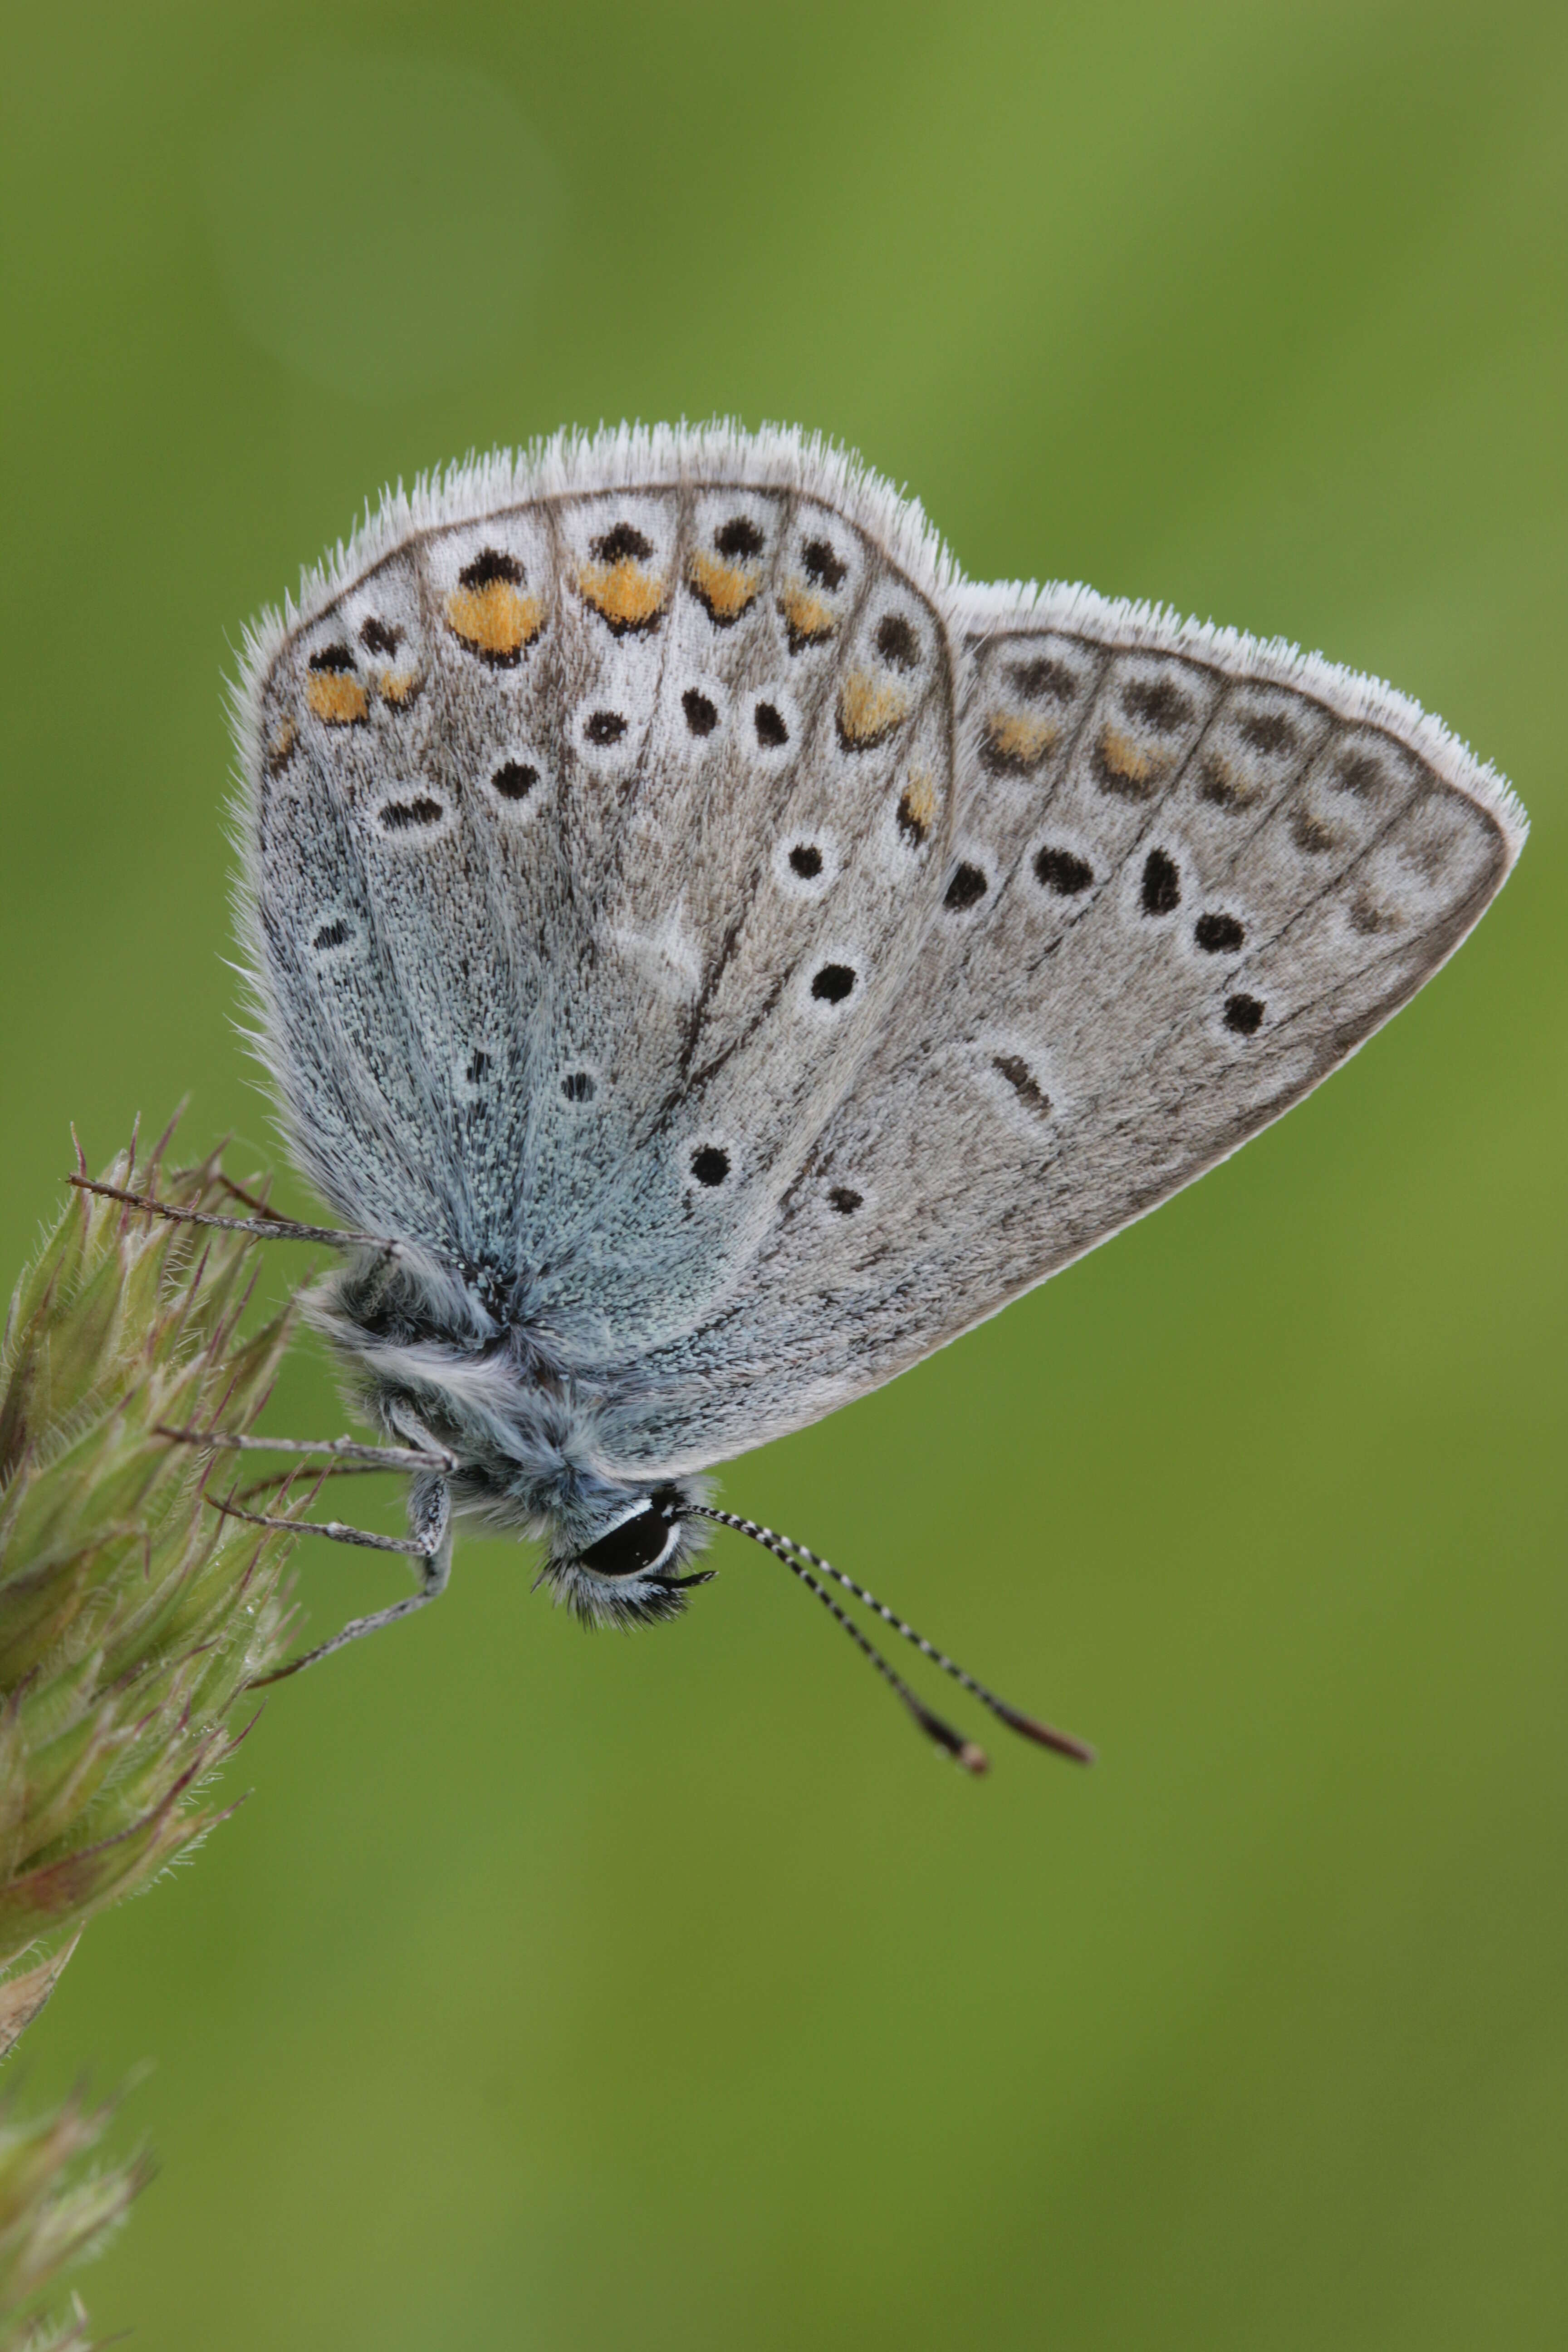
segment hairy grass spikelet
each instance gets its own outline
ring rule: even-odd
[[[0,2056],[47,2000],[84,1922],[147,1883],[221,1818],[208,1784],[244,1731],[231,1721],[246,1686],[282,1656],[290,1611],[280,1582],[291,1538],[220,1516],[205,1500],[215,1460],[158,1433],[165,1426],[246,1432],[263,1404],[292,1331],[291,1308],[242,1334],[259,1245],[253,1238],[174,1224],[79,1191],[15,1291],[0,1356]],[[105,2130],[109,2111],[74,2099],[36,2122],[0,2108],[0,2345],[85,2344],[79,2314],[50,2330],[27,2314],[59,2271],[100,2244],[147,2175],[143,2158],[83,2176],[82,2160]],[[159,1150],[139,1167],[133,1143],[106,1179],[194,1210],[224,1209],[231,1190],[214,1156],[194,1170],[163,1171]]]

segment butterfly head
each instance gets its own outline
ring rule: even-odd
[[[689,1590],[712,1580],[712,1570],[690,1570],[687,1564],[708,1540],[709,1528],[687,1515],[699,1496],[680,1484],[670,1482],[624,1496],[585,1523],[560,1528],[541,1576],[559,1600],[586,1624],[626,1626],[658,1622],[681,1613]]]

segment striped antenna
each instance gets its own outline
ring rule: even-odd
[[[1095,1761],[1095,1751],[1084,1742],[1016,1709],[974,1678],[856,1580],[793,1538],[736,1514],[692,1504],[681,1515],[708,1520],[742,1534],[781,1560],[824,1604],[901,1698],[921,1729],[968,1770],[977,1775],[988,1770],[988,1758],[976,1743],[965,1739],[929,1709],[880,1654],[811,1571],[815,1570],[851,1593],[1016,1734],[1086,1766]]]

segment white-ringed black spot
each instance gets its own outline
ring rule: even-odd
[[[501,800],[514,803],[523,801],[538,783],[538,771],[531,763],[507,760],[495,770],[490,779],[491,788]]]
[[[878,653],[889,666],[902,671],[910,671],[919,665],[920,645],[915,631],[906,617],[897,614],[887,614],[878,624],[874,640]]]
[[[500,581],[518,586],[524,580],[521,566],[513,556],[493,548],[485,548],[459,572],[458,580],[460,587],[472,591],[485,588]]]
[[[731,1164],[729,1155],[721,1147],[709,1145],[700,1148],[692,1153],[690,1163],[692,1175],[700,1185],[710,1188],[721,1185],[729,1175]]]
[[[1245,939],[1244,925],[1235,917],[1224,914],[1209,913],[1200,917],[1194,928],[1194,938],[1199,948],[1207,953],[1229,953],[1237,951],[1243,946]]]
[[[763,533],[752,520],[744,516],[736,516],[726,521],[715,531],[713,543],[717,552],[730,561],[752,559],[760,553],[764,544]]]
[[[863,1195],[852,1188],[845,1186],[835,1186],[829,1189],[827,1196],[829,1204],[836,1213],[845,1215],[852,1214],[863,1205]]]
[[[1066,848],[1044,846],[1037,852],[1033,862],[1035,876],[1041,887],[1066,897],[1079,896],[1093,880],[1092,870],[1087,861]]]
[[[1143,869],[1141,894],[1142,910],[1146,916],[1160,917],[1172,913],[1180,902],[1180,876],[1174,861],[1163,850],[1155,849],[1150,852]]]
[[[775,705],[768,700],[756,705],[753,716],[754,730],[759,745],[765,749],[779,749],[788,742],[789,733],[786,722]]]
[[[615,525],[610,530],[591,541],[591,552],[600,564],[612,565],[623,561],[645,562],[655,553],[652,543],[628,521],[623,520]]]
[[[584,1069],[566,1074],[561,1081],[561,1090],[563,1097],[569,1103],[582,1103],[593,1100],[596,1092],[595,1081],[590,1073]]]
[[[712,700],[697,688],[690,688],[684,692],[681,698],[682,709],[689,732],[699,738],[705,738],[712,732],[718,724],[718,710]]]
[[[627,720],[621,713],[600,709],[590,715],[584,729],[585,740],[597,747],[607,747],[619,741],[627,730]]]
[[[351,927],[344,918],[339,917],[321,926],[315,934],[311,943],[314,950],[322,951],[344,945],[352,936]]]
[[[346,644],[335,644],[320,649],[310,656],[308,667],[311,672],[339,674],[352,673],[354,666],[352,651]]]
[[[989,886],[984,871],[972,864],[961,863],[952,876],[944,897],[943,905],[949,911],[966,911],[978,903],[986,894]]]
[[[437,824],[446,813],[443,803],[426,794],[417,794],[408,799],[384,803],[378,813],[378,823],[383,833],[387,834],[428,827]]]
[[[823,856],[820,848],[815,843],[797,843],[788,851],[788,862],[795,874],[803,880],[812,880],[819,877],[823,869]]]
[[[1022,1106],[1037,1117],[1045,1118],[1051,1110],[1050,1099],[1039,1084],[1026,1061],[1019,1055],[993,1055],[992,1066],[1012,1089]]]
[[[811,994],[815,1000],[837,1005],[848,998],[855,987],[857,976],[852,967],[832,961],[820,968],[811,981]]]
[[[823,538],[815,538],[805,544],[802,556],[803,569],[813,584],[835,591],[841,585],[847,574],[847,565],[836,554],[831,544]]]
[[[363,621],[359,631],[360,642],[371,653],[383,656],[392,656],[402,642],[404,634],[401,630],[373,616]]]
[[[1247,1037],[1256,1034],[1264,1018],[1265,1007],[1260,1001],[1247,994],[1238,992],[1226,1000],[1223,1015],[1225,1026],[1236,1033]]]

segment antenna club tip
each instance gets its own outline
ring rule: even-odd
[[[1009,1710],[1005,1717],[1011,1727],[1026,1737],[1070,1760],[1088,1767],[1097,1762],[1097,1751],[1088,1742],[1013,1710]]]
[[[990,1770],[990,1759],[985,1750],[973,1740],[963,1740],[956,1751],[956,1759],[962,1768],[974,1778],[984,1777]]]

